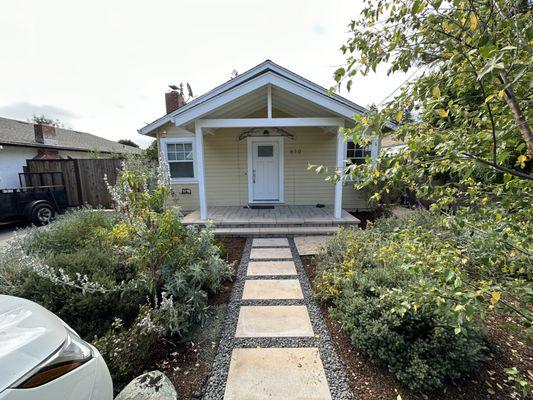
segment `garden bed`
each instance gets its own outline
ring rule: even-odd
[[[473,374],[459,381],[454,385],[450,384],[439,392],[430,394],[431,400],[448,400],[515,399],[520,398],[519,392],[507,381],[507,375],[503,369],[513,366],[529,372],[531,379],[533,372],[533,351],[528,345],[514,337],[499,326],[507,321],[501,318],[488,320],[488,332],[487,336],[491,350],[489,359],[477,368]],[[353,346],[348,335],[341,328],[340,324],[329,316],[329,305],[325,304],[320,308],[336,349],[345,367],[350,387],[355,398],[362,400],[387,400],[396,399],[399,394],[403,400],[415,400],[428,398],[421,395],[416,395],[399,383],[393,375],[386,367],[377,363]],[[313,286],[316,273],[316,262],[314,256],[301,256],[302,263]]]
[[[180,400],[194,400],[201,399],[203,387],[206,381],[218,347],[221,332],[233,286],[233,280],[223,283],[221,291],[210,298],[208,303],[211,309],[205,325],[196,329],[187,340],[181,343],[173,343],[167,340],[159,340],[157,356],[151,363],[147,370],[157,369],[166,374],[176,389]],[[224,238],[219,240],[222,245],[224,259],[229,263],[233,263],[237,266],[242,256],[246,240],[242,238]]]

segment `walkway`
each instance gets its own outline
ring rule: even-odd
[[[204,395],[203,400],[255,400],[272,399],[295,400],[347,400],[352,399],[343,370],[330,339],[319,309],[313,300],[311,288],[292,238],[250,238],[247,242],[243,258],[239,267],[218,351]]]

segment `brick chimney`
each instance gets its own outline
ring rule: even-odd
[[[185,104],[185,100],[183,95],[180,91],[176,90],[173,90],[165,93],[166,111],[167,115],[168,114],[176,110],[181,107]]]
[[[51,145],[57,145],[57,140],[55,127],[47,125],[35,124],[34,126],[35,140],[37,143]]]

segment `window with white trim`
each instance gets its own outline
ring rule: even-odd
[[[366,163],[366,156],[371,157],[371,144],[364,147],[354,143],[353,141],[347,141],[346,159],[349,160],[349,164],[354,164],[358,165]]]
[[[182,142],[176,143],[168,142],[165,149],[170,171],[170,175],[172,179],[194,179],[195,175],[194,170],[194,161],[193,144],[191,140],[190,142]]]

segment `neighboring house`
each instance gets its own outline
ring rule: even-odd
[[[31,159],[91,158],[97,153],[106,154],[110,156],[117,154],[138,154],[142,151],[137,148],[120,144],[91,134],[45,125],[41,125],[5,118],[0,118],[0,187],[20,187],[18,175],[26,164],[26,160]]]
[[[381,139],[380,148],[381,152],[390,155],[395,155],[404,150],[407,146],[404,141],[400,141],[393,137],[389,136],[386,136]]]
[[[378,139],[374,138],[370,147],[360,148],[352,143],[346,143],[338,132],[339,128],[353,126],[354,114],[366,113],[366,109],[336,94],[331,94],[324,88],[268,60],[185,104],[181,93],[174,91],[166,94],[167,114],[142,128],[139,133],[157,138],[159,147],[169,164],[172,184],[179,201],[185,211],[196,210],[197,221],[212,219],[233,207],[234,215],[241,215],[243,207],[261,208],[266,205],[293,210],[298,206],[307,213],[299,217],[295,210],[291,216],[302,220],[318,206],[327,211],[332,223],[349,216],[344,210],[368,210],[367,196],[350,185],[333,184],[324,180],[328,174],[318,175],[307,168],[309,164],[328,166],[329,175],[345,165],[345,160],[350,159],[355,163],[363,163],[367,154],[376,157],[379,149]]]

